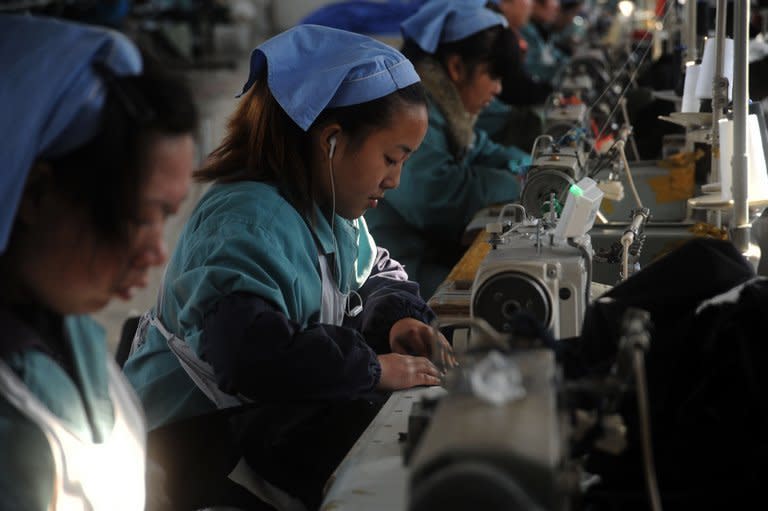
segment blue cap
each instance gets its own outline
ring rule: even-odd
[[[0,65],[3,75],[0,85],[0,155],[2,170],[0,177],[0,254],[5,251],[27,175],[35,160],[59,156],[84,144],[96,134],[106,94],[102,81],[90,65],[95,62],[103,63],[117,75],[139,74],[142,68],[141,54],[126,37],[116,32],[47,18],[17,15],[0,14]]]
[[[490,27],[499,25],[504,27],[509,26],[506,18],[500,14],[485,8],[485,0],[431,0],[424,4],[415,14],[404,21],[401,26],[401,30],[405,38],[414,42],[424,51],[431,54],[435,53],[439,44],[461,40]]]
[[[317,25],[299,25],[273,37],[256,48],[251,54],[250,73],[242,92],[249,90],[266,66],[268,87],[277,101],[290,118],[306,132],[321,112],[327,108],[353,105],[375,100],[420,81],[419,77],[410,61],[392,47],[366,36],[345,31]]]

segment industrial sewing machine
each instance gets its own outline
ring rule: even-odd
[[[557,139],[550,135],[543,135],[537,138],[532,151],[532,162],[525,179],[525,183],[521,192],[520,203],[527,212],[535,216],[542,216],[552,209],[559,212],[566,199],[569,188],[586,175],[586,155],[582,148],[581,137],[577,131],[573,134],[565,133]]]
[[[549,214],[539,218],[525,218],[519,222],[504,224],[489,224],[491,250],[479,267],[472,287],[471,316],[482,318],[498,331],[507,332],[511,327],[510,321],[521,311],[525,311],[551,331],[556,338],[579,336],[583,316],[590,299],[592,248],[587,233],[594,223],[603,195],[594,180],[586,177],[568,187],[564,208],[558,220],[554,206],[555,194],[551,192]]]
[[[551,109],[549,124],[553,132],[537,144],[521,202],[536,221],[519,214],[508,222],[503,213],[488,214],[483,224],[496,222],[489,233],[497,238],[467,291],[475,321],[494,324],[492,328],[472,326],[460,368],[447,376],[444,389],[420,389],[395,394],[350,457],[359,463],[339,476],[348,492],[330,492],[327,509],[493,510],[524,509],[564,510],[574,507],[595,479],[581,469],[581,460],[595,450],[618,452],[622,449],[625,429],[621,418],[612,413],[634,379],[638,408],[648,404],[642,389],[642,370],[633,370],[649,343],[647,317],[636,311],[627,317],[618,355],[609,376],[596,381],[566,380],[551,348],[540,340],[513,335],[515,312],[528,311],[561,339],[578,334],[591,279],[613,283],[623,272],[625,279],[633,262],[622,263],[624,248],[631,259],[634,239],[647,233],[646,254],[652,254],[687,237],[685,198],[675,201],[660,200],[657,186],[670,172],[646,162],[631,162],[639,196],[655,215],[655,223],[646,224],[649,216],[634,200],[612,200],[613,211],[603,210],[608,222],[589,230],[594,260],[612,256],[610,281],[588,274],[587,242],[572,238],[580,247],[554,241],[557,224],[553,219],[568,202],[570,188],[585,177],[608,180],[625,171],[618,149],[608,144],[602,152],[592,139],[587,147],[563,139],[583,129],[589,137],[597,137],[590,119],[595,113],[605,116],[596,125],[617,140],[622,126],[612,118],[621,105],[609,98],[609,110],[587,101],[586,109],[561,102]],[[563,82],[569,94],[585,91],[589,81],[578,75],[588,66],[576,66]],[[406,424],[409,432],[399,440],[405,447],[407,466],[401,467],[397,444],[391,444]],[[650,507],[659,510],[658,489],[648,482]],[[598,409],[579,406],[578,396],[588,396]],[[642,419],[636,426],[647,444],[651,443]],[[654,467],[646,458],[644,474],[650,482]],[[608,254],[607,249],[618,241],[622,250]],[[606,97],[620,98],[622,91],[608,90]],[[426,393],[426,401],[415,402]]]
[[[624,420],[616,412],[623,397],[637,384],[637,400],[646,407],[645,374],[642,361],[650,343],[647,312],[630,309],[625,317],[623,335],[619,342],[618,356],[608,376],[586,380],[565,380],[553,350],[540,339],[496,332],[481,320],[471,321],[473,342],[469,351],[461,357],[461,365],[448,374],[443,395],[428,397],[414,404],[409,417],[405,459],[409,469],[407,509],[411,511],[465,511],[471,509],[490,511],[563,511],[576,507],[589,487],[600,479],[584,470],[582,462],[597,450],[619,455],[626,445]],[[652,463],[647,459],[648,474],[654,473]],[[642,433],[650,444],[648,430]]]

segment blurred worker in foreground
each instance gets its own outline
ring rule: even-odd
[[[502,146],[490,141],[486,133],[475,127],[477,116],[501,90],[501,74],[510,57],[510,41],[513,37],[504,17],[472,1],[432,0],[402,24],[405,45],[403,51],[413,62],[428,92],[429,106],[429,129],[422,145],[405,164],[399,188],[389,193],[376,210],[369,211],[366,216],[374,236],[390,249],[393,256],[404,264],[410,276],[419,282],[425,296],[430,296],[463,254],[461,239],[465,227],[477,211],[491,204],[516,200],[519,195],[523,166],[530,161],[526,151],[510,146]]]
[[[317,507],[326,480],[376,412],[367,397],[376,392],[439,384],[442,372],[429,359],[432,349],[431,313],[401,266],[373,241],[362,215],[398,185],[403,164],[420,146],[428,125],[425,92],[411,63],[397,51],[366,36],[315,25],[299,25],[265,42],[252,52],[250,74],[224,140],[196,177],[213,185],[189,218],[168,266],[157,305],[144,316],[125,370],[146,408],[149,423],[170,478],[170,494],[178,509],[221,505],[242,506],[253,509]],[[247,491],[229,475],[234,468],[248,474]],[[191,489],[189,480],[203,482]]]
[[[167,216],[177,210],[188,191],[193,165],[196,116],[191,96],[182,84],[144,62],[137,49],[120,34],[77,24],[30,16],[0,15],[0,59],[6,78],[0,82],[1,127],[0,220],[0,490],[0,509],[33,511],[54,509],[143,510],[145,503],[145,420],[134,393],[113,361],[101,327],[84,315],[102,308],[114,296],[129,298],[132,288],[145,286],[149,268],[164,263],[163,228]]]

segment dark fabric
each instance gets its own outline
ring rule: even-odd
[[[0,307],[0,342],[0,359],[7,360],[13,355],[31,349],[37,349],[45,352],[51,355],[51,351],[41,339],[38,333],[14,314],[2,307]]]
[[[550,28],[543,24],[531,19],[530,23],[536,30],[539,34],[542,40],[547,41],[552,37],[553,32]]]
[[[749,97],[754,101],[760,101],[767,97],[768,97],[768,57],[749,63],[749,74],[750,78],[748,86],[749,88]]]
[[[123,367],[130,353],[134,337],[140,320],[140,316],[133,316],[126,319],[122,326],[120,337],[115,354],[115,358],[116,362],[121,369]]]
[[[639,87],[627,92],[626,97],[629,117],[633,127],[633,133],[641,160],[659,159],[662,155],[664,136],[671,134],[685,134],[685,128],[659,119],[660,116],[667,116],[676,109],[673,102],[653,98],[651,88]]]
[[[302,501],[311,510],[320,508],[324,487],[330,477],[382,406],[386,399],[383,395],[376,401],[359,400],[319,402],[302,404],[278,404],[253,409],[233,420],[235,436],[242,447],[244,458],[253,469],[271,483],[285,490]]]
[[[379,380],[381,370],[376,355],[366,343],[360,333],[352,329],[330,325],[316,324],[303,330],[275,307],[256,295],[245,293],[235,293],[222,299],[205,319],[201,343],[201,357],[212,365],[220,388],[230,394],[240,394],[258,402],[307,399],[349,399],[374,389]]]
[[[233,415],[244,412],[242,408],[231,408],[173,423],[149,432],[147,443],[147,457],[161,467],[165,475],[164,485],[148,483],[148,491],[161,491],[172,504],[168,511],[188,511],[201,509],[211,506],[231,506],[236,508],[261,511],[274,509],[234,482],[227,477],[242,456],[233,435],[230,420]],[[148,495],[148,502],[158,501],[153,495]]]
[[[379,354],[390,352],[389,341],[389,332],[393,324],[403,318],[415,318],[427,324],[431,323],[436,317],[419,294],[419,284],[409,280],[406,272],[400,263],[390,258],[389,251],[377,247],[377,256],[370,276],[366,282],[358,291],[364,303],[363,311],[355,318],[346,318],[344,325],[360,331],[368,344]]]
[[[759,498],[759,488],[768,473],[764,463],[768,450],[764,432],[768,426],[768,410],[764,401],[764,392],[768,385],[768,376],[762,367],[768,358],[763,319],[768,308],[768,285],[763,279],[752,283],[741,292],[737,302],[710,307],[696,315],[696,309],[704,301],[741,285],[754,277],[754,271],[729,242],[699,239],[690,242],[608,292],[603,299],[591,306],[586,315],[582,337],[574,343],[578,356],[566,361],[566,374],[570,377],[588,374],[605,375],[615,356],[621,318],[628,307],[639,307],[650,312],[653,325],[651,347],[646,359],[654,454],[659,485],[666,507],[677,509],[709,509],[740,508],[739,503]],[[603,482],[591,491],[595,509],[647,509],[635,399],[630,393],[619,409],[627,423],[629,448],[618,457],[594,452],[586,469],[601,476]]]
[[[319,507],[326,482],[387,399],[383,394],[378,401],[359,400],[259,405],[250,405],[218,411],[167,425],[148,433],[148,457],[162,468],[167,477],[162,488],[175,511],[200,509],[209,506],[230,506],[242,509],[261,511],[274,509],[226,477],[242,457],[255,472],[272,484],[300,500],[311,510]]]
[[[584,358],[583,364],[566,367],[567,375],[572,377],[584,374],[584,370],[602,373],[609,368],[616,354],[616,341],[619,337],[623,312],[629,307],[637,307],[650,312],[654,327],[654,334],[659,333],[667,337],[676,332],[681,320],[692,313],[701,301],[721,293],[752,278],[755,272],[730,242],[699,238],[685,244],[673,252],[649,265],[631,278],[604,294],[602,299],[587,310],[582,331],[580,352]],[[661,355],[669,347],[659,342],[653,342],[652,353]]]
[[[61,316],[41,307],[33,305],[19,306],[0,305],[0,359],[9,360],[12,355],[30,350],[42,351],[57,362],[67,373],[73,381],[78,382],[71,351],[67,344],[63,321]]]

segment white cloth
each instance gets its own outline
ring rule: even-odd
[[[80,438],[75,434],[37,398],[5,363],[0,360],[0,392],[8,401],[42,430],[49,443],[55,467],[54,484],[50,509],[54,511],[139,511],[145,508],[145,450],[146,428],[141,407],[130,386],[114,363],[109,360],[109,391],[114,411],[114,426],[108,438],[102,443],[95,443],[90,439]]]

